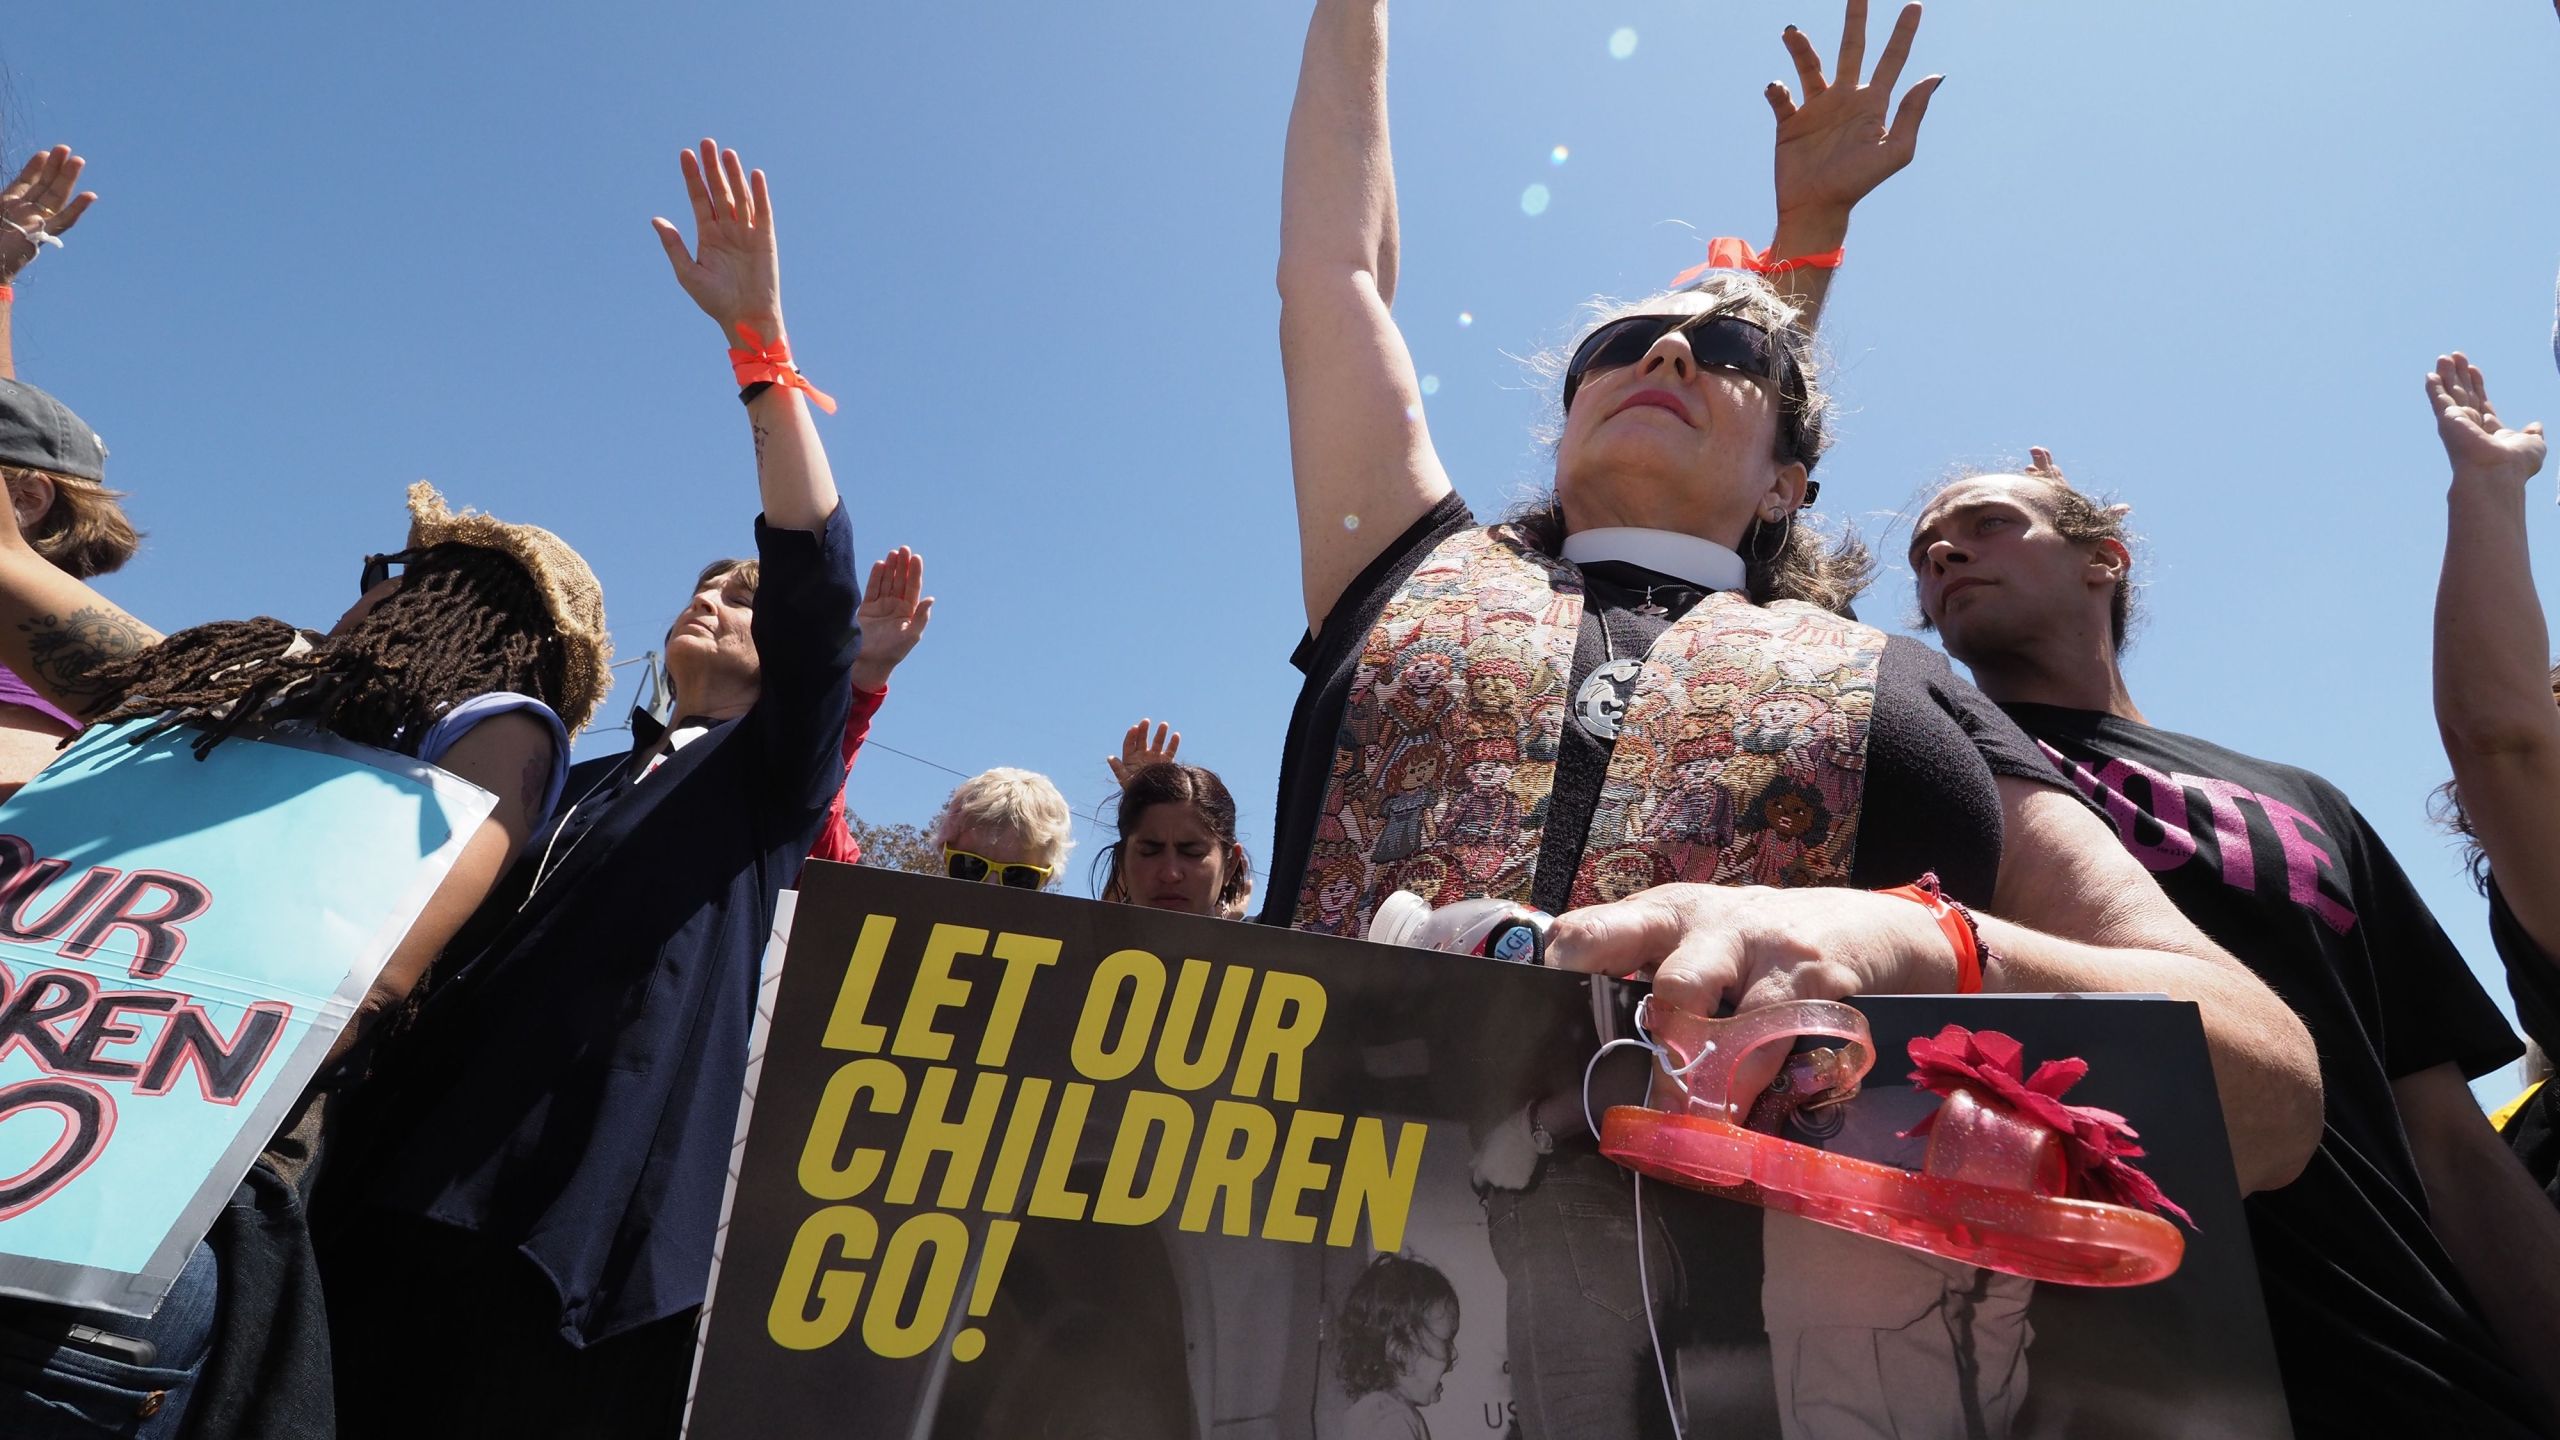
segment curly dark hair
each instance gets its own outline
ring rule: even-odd
[[[200,759],[248,720],[302,719],[347,741],[412,753],[434,720],[454,704],[492,690],[514,690],[557,707],[566,683],[566,653],[534,577],[514,559],[494,549],[447,543],[420,552],[409,562],[400,585],[341,636],[319,636],[270,617],[197,625],[96,673],[101,695],[87,710],[93,725],[164,715],[145,735],[186,724],[202,728],[193,748]],[[297,637],[310,643],[293,654]]]
[[[1432,1264],[1400,1254],[1379,1254],[1366,1267],[1345,1296],[1337,1319],[1337,1370],[1351,1399],[1394,1388],[1418,1347],[1430,1312],[1445,1306],[1454,1319],[1459,1313],[1459,1299],[1445,1276]]]

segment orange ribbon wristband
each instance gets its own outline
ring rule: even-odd
[[[1934,872],[1923,875],[1916,883],[1873,892],[1880,895],[1909,900],[1929,910],[1954,953],[1957,965],[1957,994],[1979,994],[1983,987],[1982,949],[1978,929],[1968,909],[1944,895]]]
[[[1719,237],[1710,241],[1709,256],[1705,261],[1682,272],[1672,280],[1671,287],[1677,289],[1695,282],[1708,271],[1718,269],[1742,269],[1769,276],[1799,269],[1836,269],[1844,262],[1845,247],[1810,255],[1773,259],[1768,251],[1757,250],[1738,237]]]
[[[737,382],[742,388],[761,383],[803,391],[811,402],[827,413],[834,414],[837,408],[835,400],[812,384],[793,364],[787,342],[778,338],[769,343],[751,326],[741,323],[735,328],[751,349],[731,348],[728,352]]]

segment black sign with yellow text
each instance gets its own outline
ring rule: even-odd
[[[815,865],[804,879],[780,976],[769,983],[688,1427],[697,1440],[856,1436],[957,1440],[1345,1440],[1523,1436],[1530,1440],[1686,1434],[2269,1435],[2287,1428],[2247,1238],[2193,1007],[2161,1001],[1939,997],[1861,1000],[1880,1057],[1860,1099],[1806,1120],[1798,1142],[1914,1167],[1912,1128],[1938,1101],[1901,1083],[1906,1042],[1951,1021],[2017,1036],[2033,1056],[2084,1056],[2092,1073],[2071,1099],[2120,1111],[2144,1132],[2148,1170],[2198,1221],[2177,1274],[2138,1289],[2084,1290],[1999,1275],[1631,1175],[1600,1156],[1580,1119],[1587,1061],[1625,1027],[1633,987],[1543,970],[862,868]],[[1643,1088],[1643,1056],[1621,1051],[1600,1068],[1595,1105]]]

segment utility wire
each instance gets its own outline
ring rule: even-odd
[[[873,739],[866,739],[863,746],[865,751],[875,748],[965,780],[971,777],[971,772],[966,772],[926,757],[909,752]],[[1114,822],[1107,821],[1096,812],[1076,809],[1070,804],[1070,813],[1104,830],[1116,829]],[[1269,876],[1258,867],[1248,864],[1248,869],[1258,882],[1266,882]]]

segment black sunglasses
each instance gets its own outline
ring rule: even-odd
[[[1599,327],[1578,346],[1565,371],[1562,403],[1568,412],[1584,377],[1592,371],[1615,369],[1638,363],[1664,335],[1676,330],[1684,332],[1694,357],[1703,366],[1729,369],[1771,381],[1777,376],[1778,348],[1766,328],[1730,313],[1698,315],[1639,315],[1626,317]]]
[[[1620,368],[1640,362],[1665,333],[1683,330],[1695,359],[1703,366],[1727,368],[1775,383],[1783,355],[1767,328],[1735,315],[1713,313],[1702,315],[1642,315],[1626,317],[1599,327],[1578,346],[1565,371],[1562,406],[1568,412],[1583,379],[1591,371]],[[1802,503],[1812,505],[1819,492],[1819,482],[1807,478]]]
[[[373,554],[365,557],[360,582],[360,594],[366,594],[393,577],[396,568],[404,569],[426,553],[421,550],[404,550],[388,554]]]

